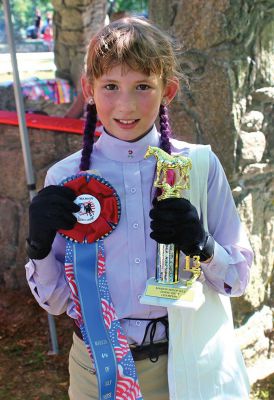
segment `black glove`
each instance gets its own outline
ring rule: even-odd
[[[75,200],[76,196],[70,188],[63,186],[57,186],[51,185],[39,191],[32,201],[29,208],[29,237],[27,240],[27,253],[30,258],[41,259],[47,256],[51,249],[57,230],[62,229],[72,229],[76,222],[76,218],[72,213],[79,211],[80,207],[73,202]]]
[[[214,239],[207,233],[206,233],[201,223],[196,209],[188,200],[181,198],[171,198],[159,201],[154,201],[153,204],[154,208],[150,211],[151,223],[151,227],[152,231],[150,237],[160,243],[168,244],[172,243],[177,244],[184,253],[191,256],[200,255],[201,261],[205,261],[213,255],[214,245]]]

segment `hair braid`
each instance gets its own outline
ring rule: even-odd
[[[166,106],[160,105],[159,113],[160,125],[160,131],[161,135],[160,140],[160,148],[169,154],[171,154],[171,145],[169,139],[172,134],[169,122],[168,112]],[[156,201],[157,197],[161,195],[162,191],[161,189],[157,188],[154,199]]]
[[[82,155],[80,165],[80,170],[83,171],[88,170],[90,167],[90,156],[92,152],[93,148],[94,140],[94,135],[96,127],[97,118],[97,114],[96,107],[93,103],[93,105],[87,104],[86,110],[87,112],[84,130]]]
[[[160,131],[161,135],[160,142],[160,148],[165,151],[169,154],[171,154],[171,145],[169,139],[172,135],[171,129],[170,127],[168,114],[167,107],[160,105],[159,115],[160,123]]]

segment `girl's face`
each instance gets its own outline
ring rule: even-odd
[[[178,87],[178,81],[175,79],[169,83],[165,88],[161,78],[157,74],[152,74],[148,76],[129,68],[125,69],[118,65],[94,81],[91,87],[83,77],[82,84],[83,90],[86,100],[92,94],[97,110],[98,116],[106,130],[118,139],[126,141],[135,141],[142,137],[153,125],[158,115],[161,102],[164,96],[168,104],[176,94]]]

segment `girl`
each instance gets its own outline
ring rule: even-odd
[[[156,163],[153,158],[143,159],[148,146],[160,147],[168,153],[188,156],[196,146],[170,138],[171,133],[166,108],[176,94],[181,76],[171,41],[165,34],[146,20],[135,18],[126,18],[114,22],[102,29],[91,41],[87,51],[82,87],[85,99],[89,103],[85,129],[83,150],[68,157],[50,168],[46,177],[45,186],[33,200],[29,210],[30,224],[27,246],[30,260],[26,266],[28,283],[35,298],[46,311],[56,315],[65,312],[76,321],[69,361],[70,378],[69,399],[80,400],[103,398],[126,399],[165,400],[169,398],[198,400],[186,391],[175,395],[169,393],[167,377],[168,325],[166,308],[140,304],[140,297],[143,293],[147,279],[155,275],[156,243],[176,243],[184,254],[199,254],[205,285],[211,292],[225,296],[239,296],[243,294],[248,283],[252,252],[240,223],[225,174],[215,154],[209,151],[209,173],[204,182],[207,205],[200,219],[196,209],[188,199],[154,200],[155,194],[153,187]],[[234,365],[233,374],[227,375],[222,383],[213,384],[216,396],[208,395],[200,389],[201,399],[248,399],[245,391],[232,396],[225,388],[228,381],[237,386],[237,379],[245,373],[243,365]],[[80,225],[73,214],[79,212],[79,182],[87,187],[86,192],[99,199],[99,204],[93,198],[89,213],[98,211],[99,219],[92,224]],[[114,337],[119,339],[117,343],[113,342],[116,379],[113,391],[104,391],[104,386],[113,386],[113,380],[104,376],[111,368],[111,364],[101,364],[113,354],[107,349],[96,354],[97,347],[106,346]],[[100,328],[101,321],[92,307],[100,298],[107,301],[102,315],[108,334],[105,339],[91,338]],[[83,258],[83,264],[96,263],[98,282],[89,281],[89,273],[82,281],[77,269]],[[95,108],[105,130],[94,145],[94,132],[96,121]],[[212,359],[205,369],[219,373],[220,367]],[[63,236],[90,244],[74,245]],[[155,126],[155,121],[159,115],[160,133]],[[190,330],[187,335],[195,340],[195,332]],[[210,332],[209,325],[203,327],[204,332]],[[208,230],[202,225],[207,217]],[[88,171],[81,175],[78,171]],[[193,387],[199,385],[194,380]],[[100,287],[100,278],[104,279]]]

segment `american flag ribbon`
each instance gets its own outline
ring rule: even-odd
[[[134,361],[125,334],[124,334],[111,299],[106,277],[104,246],[103,238],[92,244],[76,244],[70,240],[66,240],[65,272],[71,291],[71,295],[75,305],[75,309],[77,317],[77,323],[80,327],[85,344],[92,361],[95,365],[98,382],[100,400],[107,398],[110,400],[143,400],[140,388]],[[100,371],[106,364],[101,364],[101,360],[98,361],[98,354],[94,354],[97,350],[96,343],[91,343],[92,329],[98,329],[98,324],[101,319],[96,316],[92,316],[93,322],[92,326],[87,326],[83,312],[86,306],[86,303],[95,302],[94,296],[96,291],[99,295],[99,302],[100,308],[99,313],[102,316],[106,333],[105,339],[111,347],[116,361],[116,381],[114,385],[114,390],[110,397],[104,397],[111,394],[100,390],[100,384],[103,385],[107,382],[104,381],[105,371]],[[96,285],[97,291],[89,290],[90,298],[84,298],[80,294],[82,290],[81,286],[82,284],[78,276],[77,268],[80,269],[79,265],[75,265],[75,259],[77,262],[77,251],[85,251],[83,246],[92,246],[96,249],[96,275],[92,284]],[[99,356],[103,355],[107,358],[107,352],[101,354],[99,351]],[[86,263],[90,269],[90,258]]]

